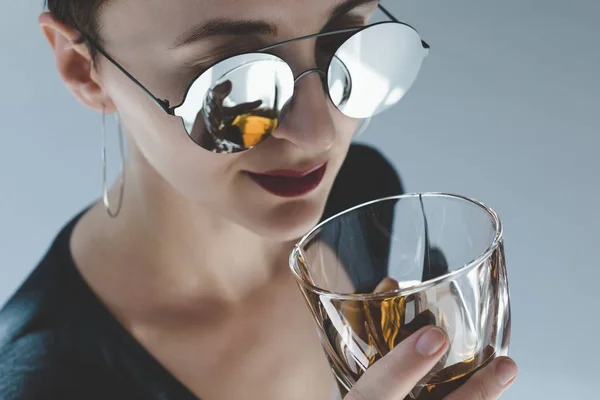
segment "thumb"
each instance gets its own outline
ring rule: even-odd
[[[442,330],[436,327],[430,326],[418,331],[398,345],[384,357],[367,370],[348,394],[344,400],[395,400],[404,398],[417,386],[424,376],[428,374],[448,349],[449,343],[447,336]]]

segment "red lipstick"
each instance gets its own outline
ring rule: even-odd
[[[277,196],[286,198],[299,197],[308,194],[319,186],[325,174],[327,168],[327,164],[323,164],[308,171],[284,170],[277,170],[260,173],[254,173],[248,172],[248,175],[260,186],[268,192]]]

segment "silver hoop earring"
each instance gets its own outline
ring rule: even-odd
[[[372,118],[370,116],[369,118],[363,119],[359,124],[359,126],[356,131],[354,136],[357,137],[361,136],[366,130],[370,124]]]
[[[124,168],[125,162],[124,141],[121,123],[117,113],[115,115],[115,119],[118,129],[118,138],[121,161],[121,169],[119,181],[119,186],[118,201],[116,210],[114,212],[111,208],[108,196],[107,165],[106,147],[107,143],[106,115],[103,111],[103,120],[102,124],[103,128],[102,141],[103,184],[103,199],[104,207],[108,215],[112,218],[116,218],[120,213],[123,201],[125,184]]]

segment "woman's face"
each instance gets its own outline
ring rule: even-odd
[[[129,136],[133,156],[129,168],[146,168],[154,178],[166,182],[165,190],[175,190],[178,195],[258,234],[280,240],[290,240],[303,234],[319,220],[331,187],[346,154],[359,121],[342,115],[330,101],[323,88],[319,74],[313,72],[297,82],[294,96],[287,115],[270,137],[251,150],[227,155],[211,153],[194,143],[187,134],[179,118],[166,114],[117,68],[99,55],[97,61],[98,80],[113,103]],[[377,7],[377,1],[309,0],[127,0],[110,2],[101,12],[99,24],[104,50],[133,75],[157,97],[179,105],[189,83],[204,67],[226,57],[301,36],[365,24]],[[276,53],[290,65],[294,75],[315,67],[315,39],[307,39],[284,45]],[[316,172],[302,178],[265,177],[260,174],[286,171],[301,175],[317,168]],[[349,6],[344,14],[332,13],[344,4]],[[222,27],[207,36],[208,27]]]

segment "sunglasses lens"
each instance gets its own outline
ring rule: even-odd
[[[191,138],[200,146],[215,153],[234,153],[252,148],[271,134],[277,127],[283,116],[283,112],[293,95],[294,83],[292,71],[284,61],[274,55],[259,53],[238,55],[222,61],[205,72],[192,84],[184,102],[174,113],[183,119],[184,125]]]
[[[417,32],[408,26],[399,23],[391,22],[378,24],[362,30],[353,35],[336,51],[328,70],[328,83],[331,100],[345,115],[354,118],[368,118],[384,111],[398,103],[415,81],[427,52]]]

